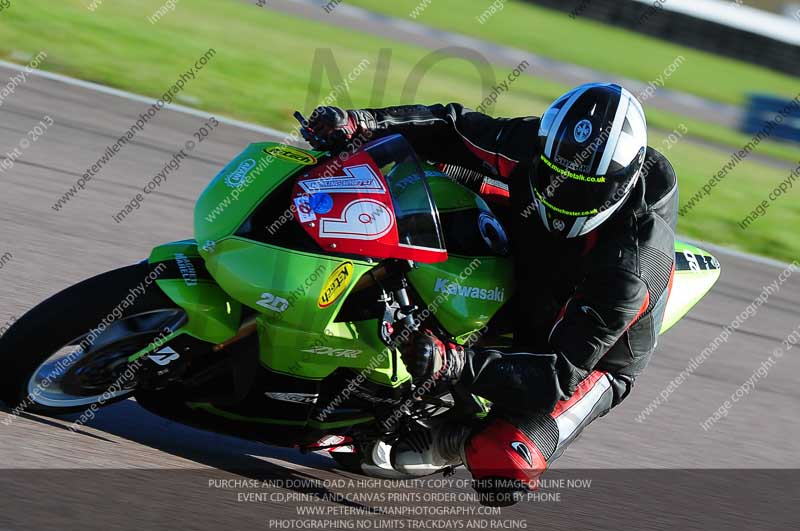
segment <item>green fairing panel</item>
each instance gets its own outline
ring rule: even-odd
[[[409,279],[420,294],[426,307],[450,334],[457,338],[482,329],[494,315],[512,295],[514,286],[513,265],[509,259],[497,257],[464,257],[451,255],[446,262],[434,264],[419,264],[418,268],[409,273]]]
[[[391,382],[391,355],[380,355],[385,348],[378,338],[378,321],[351,323],[334,323],[335,316],[361,276],[375,266],[369,262],[296,251],[236,237],[230,237],[217,242],[213,249],[201,251],[209,271],[223,289],[237,300],[259,312],[259,336],[262,363],[275,371],[311,379],[322,379],[338,368],[371,369],[366,373],[369,379],[387,385],[401,385],[408,377],[402,364],[398,363],[398,381]],[[333,302],[323,308],[320,302],[321,294],[344,264],[349,264],[347,276]]]
[[[393,357],[391,351],[381,343],[377,335],[378,321],[374,320],[352,323],[331,323],[326,329],[326,333],[309,332],[296,328],[289,328],[261,319],[259,323],[259,335],[262,354],[261,361],[272,370],[293,376],[317,380],[325,378],[340,367],[352,368],[365,379],[384,385],[394,387],[400,386],[411,378],[397,355],[397,379],[392,381],[392,365]]]
[[[188,239],[160,245],[152,249],[148,261],[151,264],[162,262],[168,262],[175,259],[176,254],[183,254],[190,258],[199,258],[200,256],[197,248],[197,244],[195,240]]]
[[[420,294],[426,307],[433,313],[445,329],[460,341],[483,328],[494,315],[511,296],[514,290],[513,261],[504,257],[467,257],[450,254],[447,262],[434,264],[418,264],[418,268],[409,273],[409,279]],[[489,211],[489,207],[482,198],[467,188],[457,183],[431,166],[426,166],[426,174],[433,197],[440,212],[467,210]]]
[[[324,309],[318,307],[317,300],[330,274],[342,263],[349,262],[354,265],[354,272],[348,280],[347,289],[352,289],[358,276],[373,266],[362,262],[292,250],[239,237],[230,237],[217,242],[213,250],[201,250],[208,271],[225,291],[244,304],[288,326],[322,331],[330,320],[338,304],[333,304]],[[338,298],[339,303],[344,299],[343,295]]]
[[[203,341],[214,343],[221,343],[232,337],[237,333],[241,320],[241,304],[228,295],[217,283],[210,279],[196,278],[190,280],[182,279],[157,279],[156,284],[175,304],[187,312],[188,322],[181,331]],[[150,264],[177,262],[179,258],[200,258],[195,240],[185,240],[159,246],[153,249],[148,260]]]
[[[308,426],[318,429],[334,429],[372,421],[374,417],[369,416],[337,422],[320,422],[312,419],[306,420],[295,420],[275,419],[264,417],[253,417],[245,416],[219,408],[210,403],[194,402],[186,403],[191,409],[202,410],[208,413],[231,420],[243,422],[272,425],[295,426]]]
[[[660,333],[663,334],[688,313],[691,309],[713,286],[719,278],[721,271],[719,262],[708,252],[684,242],[676,241],[675,250],[676,270]]]
[[[238,229],[242,222],[262,201],[266,197],[289,176],[306,167],[317,162],[317,157],[323,152],[302,150],[277,143],[270,142],[251,144],[227,165],[210,183],[199,198],[196,204],[194,218],[195,237],[202,247],[232,234]]]

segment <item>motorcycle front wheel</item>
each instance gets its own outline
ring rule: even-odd
[[[14,323],[0,340],[0,398],[13,408],[12,413],[62,414],[86,410],[94,405],[104,406],[129,397],[136,388],[138,364],[128,362],[129,357],[175,329],[185,321],[185,312],[174,304],[153,281],[157,277],[146,262],[98,275],[64,290],[39,304]]]

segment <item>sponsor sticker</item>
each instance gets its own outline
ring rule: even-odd
[[[160,366],[168,366],[171,362],[180,358],[180,354],[179,354],[170,347],[168,346],[163,348],[155,353],[148,355],[148,358],[155,363]]]
[[[387,192],[381,181],[370,165],[366,164],[362,164],[349,167],[343,169],[345,175],[310,179],[300,181],[299,184],[306,193],[313,194],[319,192],[339,193],[382,194]]]
[[[715,257],[692,252],[687,250],[676,251],[675,256],[675,267],[676,271],[699,271],[720,269],[720,265]]]
[[[267,309],[280,313],[284,312],[289,307],[289,303],[286,299],[276,296],[271,293],[266,292],[261,295],[261,298],[256,304]]]
[[[325,451],[332,453],[355,453],[356,451],[353,445],[349,445],[335,446],[348,441],[348,437],[337,435],[328,435],[318,441],[315,446],[322,447],[326,447],[333,446],[333,448],[329,448]]]
[[[352,262],[348,261],[339,265],[331,274],[325,282],[322,290],[318,298],[318,306],[321,308],[326,308],[335,302],[345,291],[352,279],[354,271],[354,267]]]
[[[175,253],[174,257],[186,286],[191,287],[197,285],[197,275],[196,270],[190,259],[184,253]]]
[[[357,358],[362,352],[361,350],[336,348],[321,346],[313,346],[309,349],[301,351],[311,353],[333,357]]]
[[[263,150],[264,152],[277,158],[304,165],[313,165],[318,162],[317,158],[309,153],[300,149],[289,146],[273,146]]]
[[[307,196],[301,196],[294,198],[294,202],[298,216],[299,220],[303,223],[314,221],[317,219],[315,214],[310,204],[309,197]]]
[[[314,212],[321,215],[326,214],[331,211],[334,205],[334,201],[330,194],[324,193],[318,193],[311,196],[309,200],[309,204]]]
[[[256,165],[256,161],[253,159],[246,159],[241,162],[235,171],[225,177],[225,181],[226,185],[232,188],[239,188],[244,182],[248,174]]]
[[[504,255],[508,252],[509,244],[508,237],[502,224],[495,217],[483,211],[479,216],[479,231],[487,247]]]
[[[303,393],[279,392],[264,392],[265,396],[272,399],[282,401],[295,403],[310,404],[316,403],[319,394]]]

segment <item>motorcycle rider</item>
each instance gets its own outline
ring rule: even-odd
[[[307,124],[313,147],[327,149],[367,132],[372,138],[400,132],[422,158],[439,163],[449,176],[493,199],[507,188],[514,218],[510,226],[516,274],[514,347],[506,351],[482,348],[464,349],[428,332],[418,334],[401,355],[416,382],[432,377],[492,401],[491,414],[476,426],[446,426],[435,430],[427,449],[398,443],[392,450],[391,465],[398,471],[419,475],[461,461],[470,471],[484,503],[497,506],[514,503],[594,418],[604,415],[626,397],[655,349],[674,270],[674,232],[677,219],[678,192],[675,172],[666,158],[647,144],[646,118],[640,103],[629,91],[615,84],[595,83],[578,86],[556,100],[541,117],[494,118],[453,103],[446,105],[409,105],[379,109],[344,110],[334,107],[318,107]]]

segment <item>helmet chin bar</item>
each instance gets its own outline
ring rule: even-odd
[[[624,202],[624,198],[612,206],[605,210],[590,218],[586,219],[579,231],[575,234],[570,233],[567,237],[569,238],[574,237],[583,236],[600,226],[602,224],[616,212]]]
[[[577,236],[582,236],[597,228],[611,217],[630,198],[632,191],[641,176],[641,167],[640,167],[619,200],[617,202],[586,221],[582,229],[578,232]]]
[[[624,205],[631,196],[632,191],[642,175],[643,164],[637,171],[618,201],[596,215],[589,217],[578,217],[573,220],[565,221],[561,218],[555,218],[565,224],[564,228],[559,230],[554,226],[555,222],[549,222],[547,216],[547,208],[536,196],[536,194],[532,187],[533,197],[540,218],[548,232],[569,239],[583,236],[596,229],[606,221],[617,211]]]
[[[619,201],[601,212],[591,217],[585,216],[578,217],[571,220],[565,220],[560,217],[555,217],[551,223],[547,216],[547,207],[534,196],[534,199],[540,219],[547,230],[554,235],[568,239],[583,236],[596,229],[611,217],[626,201],[630,196],[631,191],[638,177],[632,181],[631,186]],[[564,227],[559,227],[557,223],[562,223]]]

